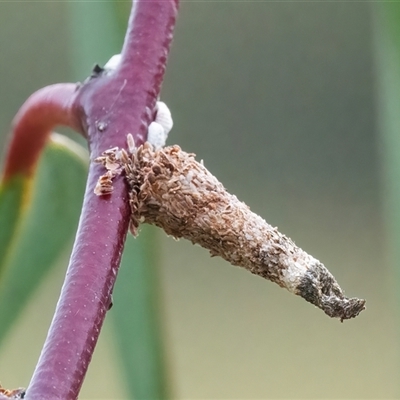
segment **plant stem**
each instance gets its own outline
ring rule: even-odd
[[[98,178],[104,171],[100,165],[91,162],[83,207],[79,226],[68,270],[54,317],[41,355],[25,397],[29,400],[76,399],[84,378],[108,308],[119,265],[130,218],[127,186],[122,178],[116,179],[112,196],[98,197],[93,192]],[[121,66],[109,75],[101,74],[93,77],[81,87],[74,106],[82,121],[82,126],[87,134],[92,160],[109,148],[116,146],[126,148],[126,134],[131,133],[138,145],[145,141],[148,125],[152,118],[154,105],[159,94],[177,12],[177,3],[172,0],[138,0],[132,10],[129,26],[122,53]]]
[[[2,182],[5,182],[15,175],[20,174],[31,176],[34,170],[39,157],[53,128],[57,125],[64,125],[81,132],[79,120],[74,112],[73,107],[77,85],[68,83],[62,83],[45,87],[32,94],[26,101],[20,109],[14,119],[11,140],[7,154]]]

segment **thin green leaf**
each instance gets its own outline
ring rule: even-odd
[[[129,398],[146,399],[167,399],[169,390],[162,341],[162,332],[160,321],[160,290],[157,252],[154,239],[155,235],[152,227],[142,227],[138,240],[129,235],[127,240],[122,262],[114,293],[114,306],[111,312],[114,319],[115,334],[120,352],[126,381],[131,394]]]
[[[377,107],[382,149],[384,180],[384,195],[383,199],[384,205],[386,227],[388,232],[387,239],[388,245],[388,253],[391,263],[396,267],[397,275],[399,270],[398,265],[400,258],[400,214],[399,210],[400,198],[400,3],[395,3],[375,4],[375,12],[374,47],[376,58],[376,64],[378,99]]]
[[[22,212],[22,201],[23,195],[27,190],[27,180],[23,177],[19,175],[14,177],[7,182],[2,184],[0,188],[0,268],[0,280],[4,266],[4,260],[16,229],[19,218]]]
[[[71,42],[70,50],[72,63],[71,64],[75,79],[81,79],[89,75],[91,70],[95,64],[104,65],[112,55],[119,53],[122,46],[124,36],[120,34],[117,21],[115,15],[113,2],[94,2],[80,1],[68,3],[69,21],[69,27]]]
[[[0,269],[1,273],[0,288],[0,341],[2,340],[30,297],[71,239],[76,228],[82,202],[87,173],[87,164],[81,156],[81,150],[77,150],[77,145],[67,139],[62,139],[62,144],[60,140],[50,142],[43,154],[39,163],[37,173],[31,184],[31,192],[27,200],[24,197],[29,186],[21,178],[3,188],[0,198],[0,220],[7,223],[0,228],[3,232],[1,248],[5,250],[2,254]]]

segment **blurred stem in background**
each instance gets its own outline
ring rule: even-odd
[[[167,399],[168,395],[165,363],[163,357],[162,332],[160,321],[158,265],[158,252],[159,244],[153,229],[145,227],[136,239],[128,237],[113,297],[114,305],[108,317],[113,319],[114,335],[119,353],[119,357],[128,395],[127,398]],[[69,27],[71,42],[71,67],[74,79],[81,80],[89,76],[94,64],[104,65],[111,56],[120,52],[124,37],[131,4],[127,2],[82,2],[67,2]]]
[[[398,282],[400,278],[400,162],[400,3],[380,3],[374,5],[374,40],[377,80],[378,102],[377,106],[383,164],[383,197],[387,237],[386,238],[390,264],[395,268],[396,281],[392,287],[398,288]]]

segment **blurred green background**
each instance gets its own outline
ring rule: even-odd
[[[330,269],[348,295],[367,299],[367,310],[356,319],[343,324],[329,318],[309,304],[270,283],[208,255],[207,251],[183,241],[177,242],[159,232],[163,318],[165,325],[169,371],[176,399],[252,399],[271,398],[378,399],[399,397],[399,325],[398,266],[389,253],[390,232],[385,223],[386,186],[384,176],[384,153],[379,128],[379,85],[374,37],[375,10],[371,4],[334,2],[307,3],[235,2],[189,2],[182,3],[161,97],[171,109],[175,124],[167,143],[178,143],[185,151],[194,152],[228,189]],[[3,144],[12,118],[26,98],[36,89],[54,82],[84,80],[95,61],[104,64],[112,53],[86,62],[87,73],[77,77],[75,58],[78,48],[72,46],[71,33],[84,32],[85,25],[96,19],[99,3],[87,3],[82,9],[80,26],[71,26],[69,2],[28,2],[0,2],[0,136]],[[0,350],[0,381],[6,387],[27,386],[50,323],[65,272],[68,256],[67,250],[65,257],[43,284]],[[80,396],[84,399],[128,399],[119,367],[109,315]],[[99,26],[98,41],[106,39],[108,26]],[[122,43],[115,43],[115,54]]]

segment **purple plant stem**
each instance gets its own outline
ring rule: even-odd
[[[4,168],[3,182],[18,174],[22,174],[28,177],[32,175],[40,155],[53,128],[57,125],[64,125],[81,132],[80,122],[73,110],[73,105],[75,98],[77,88],[77,84],[65,83],[61,83],[48,86],[41,89],[32,94],[26,101],[20,109],[14,119],[11,139]]]
[[[104,171],[103,167],[91,161],[86,193],[77,234],[65,281],[52,323],[41,355],[24,399],[33,400],[76,399],[78,395],[95,347],[101,327],[110,304],[112,292],[120,262],[130,217],[127,187],[122,178],[116,179],[112,195],[98,198],[93,192],[97,179]],[[137,146],[145,141],[148,124],[151,120],[155,103],[160,90],[178,7],[177,1],[169,0],[138,0],[133,8],[123,49],[121,65],[113,74],[96,76],[82,86],[76,100],[75,109],[82,119],[82,125],[87,133],[92,160],[108,148],[115,147],[126,148],[126,135],[132,132]]]

